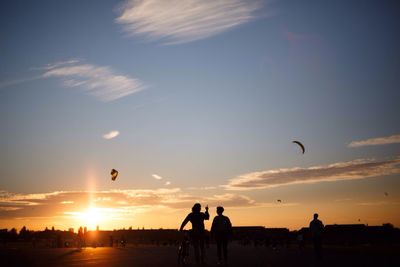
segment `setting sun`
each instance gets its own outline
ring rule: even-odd
[[[89,209],[83,212],[78,213],[77,216],[77,220],[78,220],[80,224],[87,226],[90,229],[95,229],[102,221],[104,219],[104,215],[99,208],[89,208]]]

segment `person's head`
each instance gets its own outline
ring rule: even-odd
[[[195,203],[192,208],[192,212],[193,212],[197,213],[201,211],[201,204],[199,203]]]
[[[223,211],[224,213],[224,208],[222,206],[218,206],[216,209],[218,215],[222,215]]]
[[[315,218],[313,219],[318,219],[318,214],[316,212],[313,217]]]

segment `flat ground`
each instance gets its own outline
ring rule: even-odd
[[[0,266],[105,266],[109,267],[114,266],[133,266],[137,267],[162,266],[177,266],[177,247],[140,246],[138,247],[114,248],[105,247],[76,249],[70,248],[53,249],[35,248],[0,248]],[[324,257],[322,261],[318,262],[314,259],[312,248],[306,248],[300,251],[298,248],[283,248],[275,250],[263,247],[243,247],[236,245],[229,246],[229,261],[228,266],[232,267],[253,266],[274,267],[283,266],[281,267],[292,266],[298,267],[307,266],[325,266],[352,267],[359,266],[365,267],[372,266],[376,267],[381,266],[388,267],[393,266],[400,267],[400,246],[381,246],[345,247],[328,247],[324,249]],[[206,266],[216,266],[216,248],[212,245],[207,251],[207,255]],[[191,250],[190,258],[188,266],[196,266],[193,262],[193,251]]]

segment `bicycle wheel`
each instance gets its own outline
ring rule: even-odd
[[[181,244],[178,249],[178,266],[184,265],[183,264],[183,255],[184,257],[183,253],[183,249]]]

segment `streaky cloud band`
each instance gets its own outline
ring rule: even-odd
[[[365,140],[353,141],[347,146],[350,147],[357,147],[370,146],[383,145],[400,143],[400,135],[391,135],[393,136],[380,137],[367,139]]]
[[[316,166],[305,168],[290,168],[269,170],[249,173],[240,175],[230,180],[225,188],[229,190],[245,190],[269,188],[287,185],[298,184],[314,183],[326,181],[336,181],[360,179],[398,174],[400,174],[400,158],[383,161],[378,161],[366,159],[362,159],[345,162],[334,163],[327,165]]]
[[[125,210],[135,210],[139,209],[150,212],[155,206],[166,209],[188,209],[196,202],[200,201],[208,204],[213,207],[220,205],[237,208],[242,207],[265,206],[274,207],[273,203],[258,203],[246,195],[228,193],[222,194],[214,194],[206,196],[203,194],[199,195],[195,195],[187,193],[178,188],[160,188],[156,189],[111,190],[103,191],[59,191],[46,193],[26,194],[0,191],[0,219],[13,218],[48,217],[53,217],[57,214],[71,214],[78,213],[90,206],[94,206],[112,211]]]
[[[78,60],[68,60],[70,61],[59,62],[47,65],[44,69],[46,69],[42,76],[44,78],[49,78],[53,77],[61,79],[65,87],[78,87],[84,89],[86,93],[96,97],[102,101],[107,102],[115,100],[143,90],[145,87],[143,83],[137,79],[125,75],[117,74],[110,67],[104,66],[98,66],[90,64],[86,64],[82,63]]]
[[[261,8],[263,4],[261,0],[232,0],[228,1],[224,0],[170,0],[166,1],[150,0],[128,0],[120,8],[121,14],[115,21],[122,25],[124,31],[130,35],[144,36],[148,40],[159,40],[164,43],[169,44],[185,43],[209,37],[231,29],[249,21],[255,17],[255,11]]]

